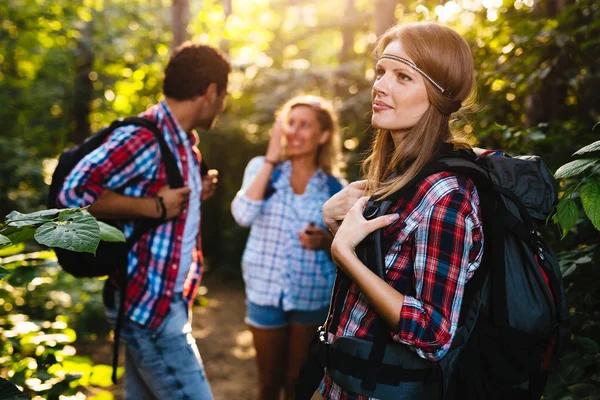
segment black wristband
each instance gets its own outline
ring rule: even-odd
[[[167,211],[164,202],[163,198],[160,196],[156,196],[156,200],[157,200],[161,210],[161,214],[159,218],[159,220],[164,221],[166,218]]]
[[[277,161],[270,160],[265,157],[265,163],[267,163],[273,165],[274,167],[278,165],[280,163]]]

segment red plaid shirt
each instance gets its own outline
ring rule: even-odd
[[[152,197],[168,182],[158,143],[151,131],[136,126],[127,126],[115,130],[101,146],[83,158],[71,172],[65,181],[58,199],[59,207],[82,207],[92,204],[106,188],[131,197]],[[131,320],[155,330],[162,322],[169,308],[173,296],[180,263],[182,241],[188,210],[186,209],[176,218],[166,222],[142,237],[132,248],[128,256],[128,283],[125,306],[126,314]],[[186,186],[188,181],[188,165],[186,147],[190,145],[197,159],[195,163],[200,168],[201,155],[195,146],[197,139],[194,134],[186,134],[174,118],[166,103],[162,101],[139,116],[157,121],[159,129],[163,131],[166,142],[175,158]],[[192,263],[182,293],[191,305],[201,278],[202,260],[200,236],[198,234],[196,250],[192,253]],[[134,226],[133,221],[123,221],[121,227],[128,238],[133,232]]]
[[[385,258],[386,282],[404,295],[404,303],[399,311],[400,321],[396,330],[390,333],[393,340],[408,345],[421,357],[437,361],[445,355],[450,346],[457,327],[465,285],[479,265],[483,254],[483,235],[478,194],[472,181],[460,175],[444,172],[429,176],[419,184],[413,198],[401,198],[390,210],[401,215],[398,221],[384,230],[383,239],[394,243]],[[378,317],[356,284],[351,283],[347,293],[340,293],[340,280],[336,279],[333,298],[345,295],[339,326],[327,326],[329,343],[339,336],[350,336],[372,339],[376,331],[375,321]],[[348,400],[363,400],[367,397],[346,392],[331,379],[327,373],[319,389],[325,399]]]

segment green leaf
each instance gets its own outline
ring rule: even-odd
[[[0,280],[4,278],[5,277],[11,273],[7,270],[1,267],[0,268]]]
[[[600,231],[600,178],[595,177],[590,179],[584,184],[580,190],[581,199],[584,210],[587,215],[596,229]]]
[[[101,221],[97,221],[98,225],[100,229],[100,240],[110,242],[125,242],[126,240],[124,234],[118,229],[111,225],[105,223]]]
[[[571,393],[577,397],[575,398],[583,398],[591,394],[596,388],[596,386],[592,384],[580,383],[568,387],[570,393]]]
[[[7,257],[9,256],[18,254],[24,251],[25,247],[24,244],[20,243],[19,244],[15,244],[11,246],[4,248],[0,249],[0,257]]]
[[[34,237],[36,230],[36,226],[28,225],[30,226],[15,227],[11,227],[4,232],[5,236],[9,238],[13,244],[17,244],[30,240],[34,239]]]
[[[559,202],[557,206],[557,216],[558,222],[564,232],[569,231],[577,222],[579,215],[579,209],[575,201],[570,198],[563,198]],[[564,237],[566,233],[562,235]]]
[[[72,211],[67,209],[59,213],[58,221],[53,221],[45,223],[36,230],[35,239],[41,244],[51,247],[57,247],[73,251],[82,252],[86,252],[94,254],[100,241],[100,229],[96,220],[87,211],[77,209]]]
[[[0,248],[6,247],[12,244],[12,242],[9,238],[5,236],[0,234]]]
[[[579,155],[587,153],[596,151],[600,151],[600,141],[597,141],[584,147],[580,149],[572,155]]]
[[[575,160],[568,163],[560,167],[556,172],[554,176],[558,179],[575,176],[583,172],[588,168],[592,166],[600,160],[600,158],[594,158],[590,159],[585,159]]]
[[[23,214],[17,211],[13,211],[7,215],[5,223],[9,226],[14,227],[20,227],[34,225],[38,225],[50,221],[54,220],[59,214],[62,211],[58,209],[52,209],[48,210],[44,210],[27,214]]]
[[[594,340],[587,337],[578,336],[573,339],[574,342],[582,346],[586,352],[587,353],[596,353],[600,352],[600,347]]]

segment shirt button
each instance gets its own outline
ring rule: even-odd
[[[172,264],[171,268],[173,269],[177,269],[177,264]]]
[[[182,238],[179,234],[177,237],[177,240],[181,240]]]

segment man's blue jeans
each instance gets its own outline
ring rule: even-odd
[[[191,326],[187,304],[180,295],[175,295],[166,318],[157,330],[150,330],[124,317],[121,339],[126,348],[125,363],[125,391],[127,400],[148,399],[169,399],[212,400],[213,396],[205,374],[203,364],[194,339],[191,333]],[[115,316],[114,310],[108,309],[109,318]]]

